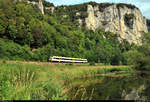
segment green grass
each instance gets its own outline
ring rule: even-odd
[[[107,66],[97,65],[93,66],[85,65],[45,65],[47,64],[39,65],[29,64],[25,64],[21,62],[16,62],[16,63],[5,61],[1,61],[0,64],[0,88],[2,91],[0,94],[0,100],[66,100],[67,96],[60,97],[66,88],[66,84],[71,82],[75,79],[84,78],[88,76],[95,76],[96,74],[100,74],[109,73],[117,71],[129,71],[133,70],[129,67],[121,66]]]

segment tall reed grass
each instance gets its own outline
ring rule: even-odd
[[[66,84],[74,80],[74,79],[83,78],[89,75],[93,76],[97,74],[101,74],[118,71],[131,71],[132,69],[128,67],[119,68],[115,68],[111,67],[112,68],[106,68],[99,66],[87,66],[63,65],[57,65],[53,66],[49,65],[35,65],[31,64],[15,63],[6,62],[8,61],[3,62],[4,61],[0,62],[0,100],[64,100],[68,99],[66,95],[61,96],[61,95],[64,91],[66,88]],[[87,92],[83,93],[83,98],[86,93]],[[89,99],[91,99],[92,95]]]

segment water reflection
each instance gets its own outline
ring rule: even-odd
[[[70,99],[77,100],[91,100],[89,99],[98,100],[150,100],[150,73],[148,72],[145,72],[141,73],[137,73],[135,74],[131,73],[130,75],[122,77],[108,77],[110,76],[92,78],[76,80],[73,83],[72,81],[72,85],[74,85],[70,91],[68,93],[68,97],[69,95]]]

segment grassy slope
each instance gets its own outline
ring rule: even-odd
[[[89,76],[94,76],[98,74],[111,73],[109,72],[120,71],[131,71],[132,69],[128,66],[106,66],[102,65],[90,66],[87,64],[82,65],[76,64],[78,65],[60,64],[45,63],[37,62],[22,62],[16,61],[18,62],[12,61],[0,61],[0,81],[2,92],[1,94],[0,92],[0,100],[16,100],[20,99],[31,100],[37,99],[42,100],[46,100],[51,99],[55,100],[63,99],[67,99],[67,96],[59,97],[69,88],[65,85],[75,79],[81,78]]]

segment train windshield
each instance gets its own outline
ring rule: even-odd
[[[50,56],[49,59],[52,59],[52,56]]]

